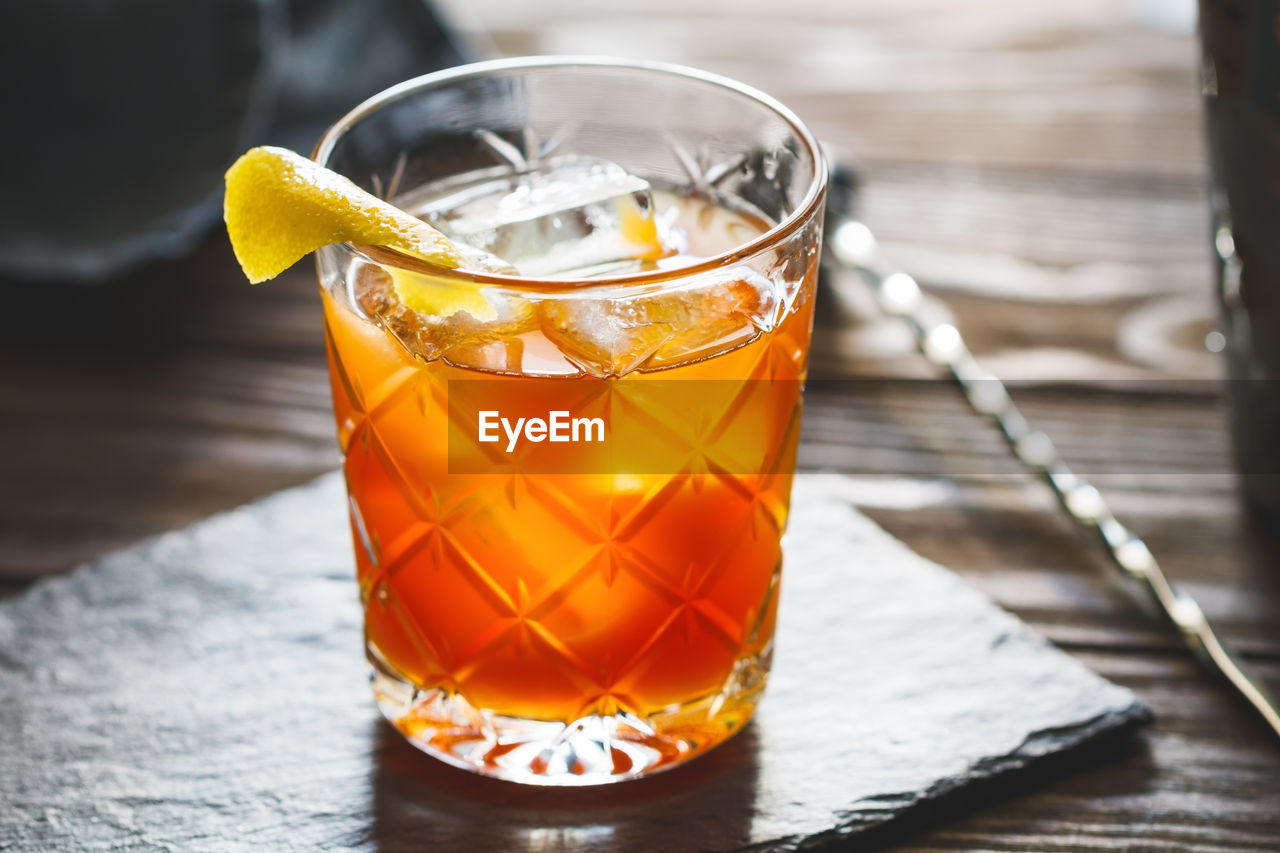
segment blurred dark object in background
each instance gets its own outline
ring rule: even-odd
[[[1203,50],[1202,77],[1210,157],[1211,199],[1219,295],[1230,379],[1227,384],[1236,459],[1245,493],[1255,505],[1280,515],[1280,476],[1270,473],[1280,470],[1280,307],[1280,0],[1200,0],[1200,31]]]
[[[461,62],[459,44],[424,0],[94,0],[53,0],[10,7],[0,37],[0,113],[5,119],[0,150],[0,276],[101,282],[155,257],[176,257],[187,251],[221,216],[222,176],[229,163],[248,146],[270,142],[308,152],[325,127],[363,99],[400,80]]]

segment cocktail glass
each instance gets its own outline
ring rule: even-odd
[[[491,776],[534,784],[591,784],[633,777],[680,763],[722,742],[748,721],[766,683],[771,658],[785,530],[811,330],[826,171],[815,139],[787,108],[759,92],[719,77],[673,66],[580,58],[535,58],[481,63],[415,79],[380,94],[346,115],[319,141],[315,160],[519,268],[490,263],[479,272],[435,268],[385,248],[340,244],[317,252],[336,417],[346,479],[366,640],[378,707],[412,744],[452,764]]]

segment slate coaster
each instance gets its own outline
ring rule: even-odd
[[[773,677],[754,723],[725,745],[689,765],[648,779],[587,790],[530,789],[473,776],[428,758],[409,747],[377,716],[367,686],[341,479],[335,474],[106,557],[63,578],[49,579],[0,610],[0,850],[248,851],[268,850],[789,850],[842,842],[943,794],[1150,718],[1132,693],[1097,677],[939,567],[914,554],[844,502],[835,475],[804,475],[797,480]]]

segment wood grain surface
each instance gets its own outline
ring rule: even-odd
[[[1261,674],[1280,690],[1280,525],[1246,510],[1232,474],[1217,360],[1203,345],[1214,324],[1194,35],[1182,2],[1091,0],[1058,5],[1004,0],[795,0],[789,2],[502,0],[480,4],[451,0],[441,5],[481,46],[498,53],[587,52],[666,59],[726,73],[765,89],[793,107],[834,147],[852,154],[865,181],[862,214],[892,256],[946,302],[984,365],[1011,381],[1023,410],[1057,440],[1068,460],[1101,486],[1109,502]],[[860,508],[919,552],[955,570],[1102,675],[1134,689],[1157,712],[1157,723],[1134,742],[1061,761],[1053,772],[957,798],[879,841],[915,850],[1280,850],[1280,748],[1106,578],[1103,557],[1056,509],[1046,490],[1019,471],[994,433],[914,355],[906,331],[876,318],[852,284],[831,281],[823,294],[801,464],[850,473]],[[312,477],[336,464],[318,301],[309,264],[252,291],[239,274],[222,235],[215,234],[191,257],[154,266],[111,288],[87,289],[5,282],[0,336],[0,578],[9,592],[103,551]]]

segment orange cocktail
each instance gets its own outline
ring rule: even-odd
[[[665,179],[660,168],[639,179],[596,153],[514,154],[482,133],[472,136],[500,162],[462,174],[418,177],[413,187],[363,180],[491,259],[479,273],[442,272],[384,250],[339,245],[319,253],[334,401],[349,497],[367,645],[381,710],[417,745],[455,764],[520,781],[579,784],[628,777],[690,757],[724,740],[749,718],[767,678],[777,606],[781,560],[813,310],[823,171],[810,137],[775,105],[715,81],[653,69],[537,63],[524,67],[504,64],[423,83],[424,91],[515,74],[544,98],[601,74],[595,86],[681,85],[708,99],[734,98],[773,117],[772,134],[791,132],[794,187],[750,170],[747,150],[735,185]],[[372,113],[367,109],[331,132],[316,154],[342,169],[344,145]],[[742,199],[765,186],[778,196],[776,209]],[[402,105],[411,93],[377,106],[386,111]]]

